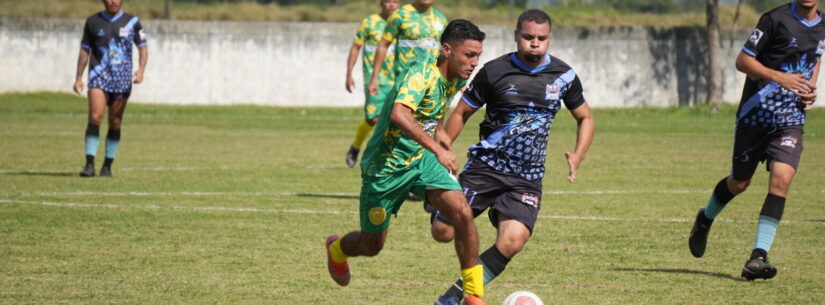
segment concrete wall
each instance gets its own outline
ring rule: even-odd
[[[355,76],[359,90],[352,95],[344,91],[345,61],[357,24],[344,23],[220,22],[144,20],[143,24],[148,35],[150,56],[144,83],[133,88],[132,101],[177,104],[258,104],[288,106],[357,106],[362,104],[363,96],[360,68],[356,68]],[[553,34],[550,53],[564,60],[576,69],[584,85],[586,98],[595,107],[672,106],[702,103],[705,94],[706,49],[703,30],[695,28],[651,28],[629,27],[569,28],[556,27]],[[0,92],[53,91],[70,92],[73,83],[83,20],[0,18]],[[745,77],[734,70],[734,59],[749,30],[736,33],[732,53],[727,48],[729,39],[723,36],[725,101],[738,102]],[[488,35],[482,58],[483,63],[515,48],[511,27],[482,26]]]

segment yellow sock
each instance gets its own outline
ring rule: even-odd
[[[333,242],[330,246],[331,255],[334,262],[338,263],[342,263],[346,262],[348,257],[343,251],[341,248],[340,243],[340,239],[338,239]]]
[[[463,290],[468,294],[476,295],[480,297],[484,295],[483,270],[483,266],[479,264],[473,267],[461,270],[461,274],[463,281]]]
[[[352,146],[358,149],[360,149],[363,143],[367,136],[373,128],[373,127],[368,124],[366,120],[362,120],[358,126],[354,142],[353,142]]]

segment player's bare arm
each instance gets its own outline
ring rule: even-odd
[[[583,160],[592,142],[595,129],[595,121],[587,103],[585,103],[575,109],[571,110],[571,114],[577,122],[577,138],[575,152],[566,152],[565,155],[569,168],[568,179],[569,183],[573,183],[576,178],[578,168]]]
[[[138,48],[139,54],[139,66],[137,70],[134,74],[134,84],[138,84],[142,83],[144,75],[145,68],[148,62],[148,49],[147,45],[142,47]]]
[[[436,132],[434,136],[437,143],[447,150],[452,150],[452,139],[450,139],[445,129],[444,122],[445,120],[443,116],[439,121],[436,128]]]
[[[805,79],[803,74],[787,74],[780,71],[771,69],[765,66],[754,58],[741,50],[736,59],[736,66],[737,70],[746,74],[751,78],[760,79],[764,79],[774,81],[786,90],[792,92],[801,97],[816,90],[815,83]]]
[[[808,94],[801,96],[801,101],[805,106],[804,110],[807,111],[811,110],[813,107],[813,105],[816,101],[817,97],[816,90],[812,90],[812,92]],[[811,81],[812,83],[816,84],[818,80],[819,71],[820,67],[821,59],[817,61],[814,69]]]
[[[347,62],[346,82],[345,85],[346,89],[349,93],[353,93],[351,92],[355,85],[355,82],[352,76],[353,67],[356,63],[359,52],[360,54],[361,45],[357,44],[358,43],[353,43],[350,49]]]
[[[82,78],[89,59],[90,54],[89,50],[84,48],[80,48],[77,64],[77,68],[76,79],[73,88],[74,92],[79,95],[82,93],[84,84]]]
[[[465,103],[461,101],[459,101],[456,107],[453,111],[449,117],[445,126],[445,130],[450,139],[450,143],[454,142],[457,137],[459,136],[465,125],[467,120],[475,113],[479,110],[471,107]]]
[[[384,39],[382,39],[378,44],[373,65],[373,71],[380,71],[383,65],[383,62],[385,58],[390,45],[391,45],[392,41]],[[378,73],[373,73],[372,77],[368,86],[370,96],[377,96],[379,87],[378,82]]]
[[[391,122],[395,125],[411,139],[420,144],[421,146],[435,154],[439,162],[447,168],[451,172],[455,173],[458,169],[457,161],[455,155],[450,151],[443,148],[431,137],[423,129],[418,121],[414,118],[412,110],[403,104],[394,104],[390,118]]]

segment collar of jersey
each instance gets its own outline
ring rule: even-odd
[[[532,73],[534,74],[539,72],[549,65],[551,62],[551,58],[549,54],[545,54],[545,63],[535,68],[531,68],[522,62],[518,57],[516,52],[512,52],[510,56],[511,60],[515,63],[517,67],[526,72]]]
[[[437,62],[431,62],[433,63],[429,63],[429,64],[433,70],[437,73],[439,77],[443,82],[443,83],[452,86],[454,83],[455,85],[456,80],[452,81],[452,82],[447,79],[445,75],[442,74],[437,64]]]
[[[807,19],[801,17],[798,13],[796,9],[797,4],[795,3],[797,2],[791,2],[790,5],[790,9],[793,17],[799,21],[804,25],[808,27],[812,27],[818,24],[822,21],[822,11],[818,9],[817,10],[818,18],[812,21],[808,21]]]
[[[123,15],[123,11],[121,9],[114,17],[110,18],[105,12],[106,11],[102,11],[99,13],[101,17],[110,22],[113,22],[117,20]]]

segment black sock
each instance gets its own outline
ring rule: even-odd
[[[489,275],[493,276],[489,280],[485,278],[483,283],[486,284],[503,272],[510,260],[511,259],[506,257],[493,245],[479,256],[480,263],[484,266],[484,276],[486,277]],[[463,297],[463,283],[462,279],[458,279],[443,295],[449,297],[451,296],[461,298]]]
[[[758,257],[767,258],[768,252],[765,250],[760,248],[756,248],[752,250],[751,259],[760,258]]]
[[[94,162],[95,156],[91,155],[86,155],[86,165],[93,164],[94,164]]]
[[[725,205],[733,199],[735,195],[731,193],[727,186],[727,176],[721,180],[719,182],[716,186],[713,194],[721,205]]]
[[[114,159],[110,158],[105,158],[104,161],[103,167],[111,167],[112,163],[113,163]]]

